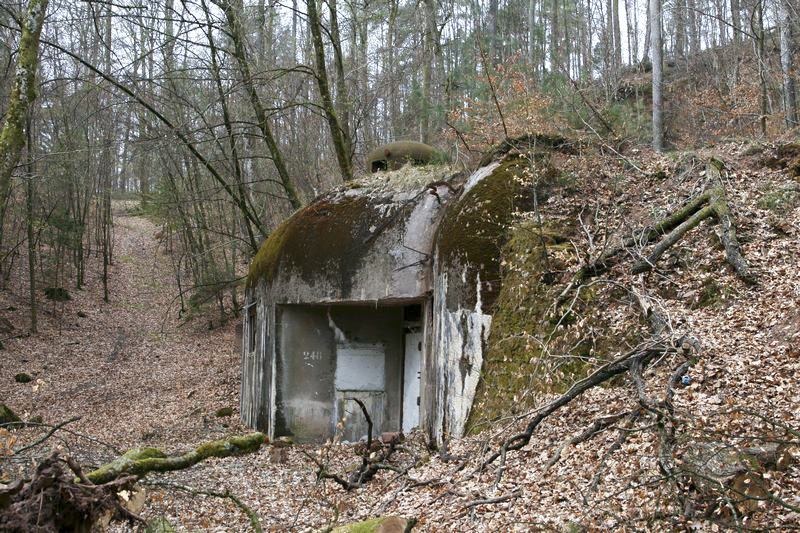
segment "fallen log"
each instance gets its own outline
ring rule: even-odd
[[[86,474],[86,478],[93,483],[98,484],[105,483],[123,475],[132,475],[140,477],[150,472],[163,472],[184,469],[211,457],[226,457],[256,451],[268,438],[262,433],[253,433],[248,435],[232,437],[202,444],[193,450],[178,456],[168,456],[160,450],[155,448],[138,448],[130,450],[117,459],[93,471]]]

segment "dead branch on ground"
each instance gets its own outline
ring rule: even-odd
[[[663,339],[656,339],[632,350],[613,361],[602,366],[585,378],[573,384],[568,391],[543,408],[527,425],[525,430],[505,440],[499,450],[495,451],[476,469],[476,473],[484,469],[507,452],[520,449],[529,443],[536,429],[546,418],[578,397],[588,390],[616,376],[629,371],[633,365],[645,366],[657,357],[672,353],[676,353],[682,348],[681,343],[670,343]]]
[[[263,529],[258,514],[243,502],[239,497],[232,493],[227,488],[223,491],[218,491],[207,489],[199,489],[186,485],[164,481],[144,481],[143,484],[148,486],[181,491],[186,492],[193,496],[207,496],[230,500],[247,516],[251,526],[256,533],[262,533]]]
[[[162,451],[155,448],[139,448],[130,450],[117,459],[87,474],[86,477],[93,483],[104,483],[123,475],[143,476],[150,472],[163,472],[184,469],[211,457],[226,457],[256,451],[266,440],[266,436],[261,433],[253,433],[245,436],[237,436],[205,443],[199,446],[194,450],[181,455],[168,457]]]
[[[373,423],[365,405],[360,399],[351,397],[346,399],[355,401],[360,407],[368,425],[368,430],[366,446],[364,451],[360,453],[362,461],[358,468],[349,474],[348,478],[329,472],[327,466],[323,461],[308,453],[304,454],[317,465],[317,479],[330,479],[337,483],[347,491],[359,488],[369,481],[381,470],[389,470],[405,476],[406,470],[389,463],[392,457],[397,450],[400,440],[400,435],[390,439],[388,443],[380,443],[379,447],[373,446]]]

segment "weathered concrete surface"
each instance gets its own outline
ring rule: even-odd
[[[428,184],[458,179],[458,173],[448,166],[434,166],[406,168],[350,182],[344,187],[320,197],[275,229],[254,260],[248,277],[247,302],[257,307],[257,320],[245,322],[242,363],[241,410],[243,421],[273,435],[291,434],[302,440],[329,437],[343,410],[351,410],[356,403],[343,400],[347,396],[381,397],[373,404],[384,406],[375,431],[400,429],[402,407],[403,305],[425,303],[432,289],[432,265],[434,232],[449,200],[455,195],[448,186]],[[378,343],[385,354],[385,384],[383,390],[338,392],[335,386],[338,350]],[[247,343],[252,327],[257,329],[254,350]],[[351,422],[362,416],[358,412],[349,416]],[[352,435],[362,429],[352,428]]]
[[[367,157],[367,164],[370,171],[374,172],[390,170],[398,170],[407,164],[418,165],[423,165],[436,162],[441,163],[445,161],[443,153],[426,144],[412,141],[401,141],[397,142],[389,143],[372,150]]]
[[[243,349],[242,420],[274,436],[288,434],[302,440],[331,437],[344,411],[356,406],[343,398],[359,397],[376,412],[374,433],[400,430],[402,418],[404,334],[413,331],[422,335],[419,420],[434,443],[464,433],[480,377],[492,318],[490,309],[500,289],[500,253],[517,200],[514,179],[521,163],[516,159],[487,165],[470,176],[459,193],[457,187],[464,178],[447,166],[403,167],[400,171],[380,173],[320,197],[276,229],[255,258],[248,279],[247,299],[258,307],[257,342],[254,350]],[[341,434],[357,439],[366,430],[357,411],[352,411]],[[413,303],[423,312],[413,326],[403,319],[403,310]],[[248,340],[248,326],[242,336]]]
[[[493,175],[500,165],[493,163],[478,170],[469,177],[459,198],[449,208],[445,216],[446,223],[439,227],[434,265],[432,356],[428,359],[426,369],[431,383],[424,398],[426,417],[425,426],[432,441],[439,444],[447,437],[463,435],[478,385],[491,323],[490,305],[485,302],[483,294],[487,289],[485,278],[487,268],[486,253],[496,259],[500,251],[493,242],[486,242],[480,227],[463,215],[477,208],[471,193],[476,186]]]
[[[355,302],[410,299],[422,297],[431,288],[430,269],[424,266],[431,261],[435,229],[452,193],[444,186],[427,187],[430,183],[450,178],[457,174],[450,166],[409,167],[350,182],[347,187],[325,194],[297,212],[273,232],[253,261],[248,277],[248,290],[258,289],[257,284],[270,293],[268,300],[285,303]]]

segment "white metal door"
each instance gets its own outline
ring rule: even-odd
[[[422,333],[409,333],[405,335],[405,351],[404,380],[402,426],[403,432],[408,432],[419,425],[420,378],[421,373],[422,347],[423,337]]]

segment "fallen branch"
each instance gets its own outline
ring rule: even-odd
[[[640,273],[651,270],[660,257],[689,231],[694,228],[707,218],[714,217],[718,219],[722,226],[721,240],[726,251],[726,259],[736,273],[745,283],[752,284],[756,281],[741,253],[732,217],[725,193],[720,171],[725,165],[715,158],[707,162],[706,171],[711,186],[690,200],[685,205],[655,224],[631,233],[618,244],[608,249],[596,259],[588,263],[578,270],[556,300],[556,309],[569,299],[571,293],[588,279],[601,275],[611,269],[620,259],[625,251],[644,246],[659,241],[648,257],[632,266],[632,273]]]
[[[21,454],[37,446],[45,441],[57,431],[66,425],[77,421],[81,419],[80,415],[69,419],[52,427],[44,436],[32,443],[18,450],[13,451],[17,455]]]
[[[349,479],[328,471],[326,466],[321,460],[308,453],[304,454],[315,463],[318,469],[317,474],[317,479],[330,479],[337,483],[347,491],[362,487],[365,483],[369,481],[381,470],[390,470],[402,475],[406,475],[406,470],[399,468],[388,463],[397,448],[399,440],[395,438],[389,441],[385,447],[381,445],[380,450],[373,450],[373,423],[364,402],[357,398],[350,397],[345,399],[354,401],[360,406],[368,425],[368,431],[366,447],[361,455],[362,461],[358,468],[349,475]]]
[[[520,489],[509,494],[493,498],[481,499],[476,499],[465,503],[463,508],[470,508],[481,505],[495,504],[505,502],[517,498],[521,495],[522,491]]]
[[[547,471],[558,462],[564,449],[570,446],[574,446],[583,442],[589,440],[602,431],[606,429],[621,419],[631,414],[631,410],[598,418],[594,420],[592,424],[579,434],[573,437],[566,442],[562,444],[548,461],[545,466],[544,470]]]
[[[257,533],[262,533],[263,530],[258,515],[238,497],[227,489],[223,492],[206,489],[199,489],[185,485],[162,481],[145,481],[144,484],[148,486],[178,490],[186,492],[194,496],[202,495],[226,499],[230,499],[248,518],[253,529]]]
[[[96,484],[104,483],[123,475],[143,476],[150,472],[161,472],[185,469],[199,462],[211,457],[226,457],[256,451],[266,440],[266,436],[261,433],[253,433],[248,435],[208,442],[199,446],[194,450],[178,456],[167,457],[162,451],[154,448],[139,448],[130,450],[121,457],[87,474],[87,479]]]
[[[529,443],[536,429],[546,418],[578,397],[588,390],[618,375],[628,371],[634,364],[645,366],[656,357],[669,353],[677,352],[677,347],[660,340],[656,340],[643,346],[638,347],[617,359],[602,366],[585,378],[577,382],[565,393],[542,409],[528,424],[524,431],[510,437],[504,441],[499,450],[495,451],[478,467],[474,473],[480,472],[508,451],[518,450]]]

